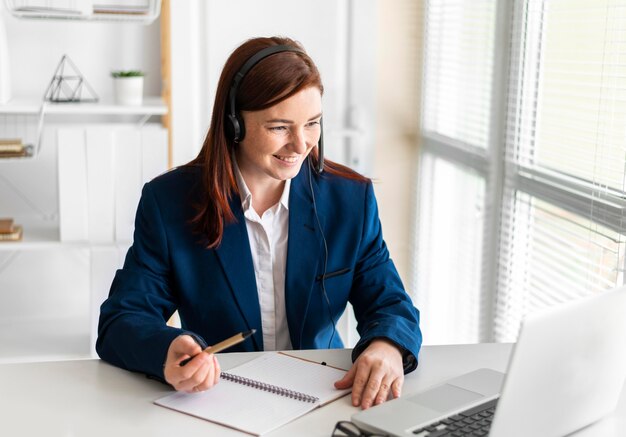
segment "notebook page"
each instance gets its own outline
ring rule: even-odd
[[[231,381],[222,377],[217,385],[205,392],[188,394],[178,392],[156,400],[155,404],[159,405],[253,434],[261,435],[279,427],[297,418],[319,406],[344,395],[351,390],[338,390],[334,388],[334,382],[342,378],[346,371],[274,352],[271,352],[224,372],[319,398],[317,402],[306,402]]]
[[[189,394],[178,392],[155,401],[156,404],[249,433],[259,435],[269,432],[293,420],[318,406],[320,404],[298,401],[221,379],[217,385],[205,392]]]
[[[346,371],[278,353],[267,353],[260,357],[229,370],[226,372],[241,376],[317,397],[322,404],[340,397],[351,390],[337,390],[334,386],[334,382],[339,380],[345,375]]]

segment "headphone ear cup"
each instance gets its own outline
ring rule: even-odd
[[[234,142],[240,142],[243,138],[245,134],[245,128],[243,122],[243,120],[239,114],[236,115],[228,114],[227,119],[225,123],[225,127],[226,133]]]
[[[225,121],[225,129],[227,137],[235,142],[238,141],[239,128],[237,119],[232,115],[227,113],[227,117]]]
[[[236,141],[239,142],[243,140],[245,136],[245,125],[240,113],[238,112],[237,112],[235,117],[237,124],[237,136]]]

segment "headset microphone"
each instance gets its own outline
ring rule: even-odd
[[[317,162],[316,171],[319,175],[323,172],[324,166],[324,150],[323,127],[323,120],[324,119],[320,118],[320,136],[318,144],[318,158]]]

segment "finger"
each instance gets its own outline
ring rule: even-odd
[[[193,373],[185,373],[185,378],[178,383],[180,387],[179,391],[192,392],[202,390],[202,384],[206,379],[212,367],[212,363],[209,357],[200,355],[192,360],[188,365],[181,368],[181,370],[187,371],[186,367],[190,365],[193,362],[200,363]],[[198,386],[198,390],[194,389]]]
[[[219,363],[219,361],[215,355],[213,355],[213,358],[215,370],[213,385],[216,385],[219,381],[219,380],[221,373],[221,367]]]
[[[189,378],[197,369],[199,363],[195,362],[187,366],[183,369],[180,365],[172,360],[168,360],[164,368],[164,376],[167,382],[171,385],[177,390],[181,390],[181,384]]]
[[[365,384],[363,392],[361,401],[361,405],[362,409],[366,409],[370,407],[374,402],[377,395],[379,393],[382,381],[386,373],[381,368],[377,366],[370,371],[370,374],[366,384]]]
[[[171,344],[168,351],[166,362],[166,366],[171,364],[182,365],[182,362],[200,353],[202,349],[189,335],[183,335],[176,338]]]
[[[370,375],[370,367],[362,364],[357,366],[356,372],[354,378],[352,393],[352,400],[353,406],[359,406],[362,402],[362,395],[364,391]]]
[[[334,384],[337,389],[346,389],[352,386],[354,381],[354,377],[356,369],[356,365],[353,365],[349,370],[343,377],[342,379],[335,382]]]
[[[207,360],[207,372],[202,375],[198,375],[203,379],[195,386],[196,391],[205,391],[209,389],[214,385],[215,375],[214,355],[211,355],[209,360]]]
[[[391,391],[394,398],[397,398],[401,396],[404,378],[403,375],[395,379],[391,386]]]
[[[386,375],[381,382],[379,390],[374,401],[374,405],[378,405],[388,400],[391,389],[391,386],[394,381],[394,376]]]
[[[201,348],[190,335],[180,335],[171,342],[167,354],[166,361],[164,367],[164,374],[165,380],[175,388],[178,389],[180,382],[187,378],[187,374],[181,373],[179,368],[182,361],[196,355],[201,352]],[[187,371],[191,374],[197,369],[193,366]]]
[[[193,358],[202,354],[202,350],[200,349],[201,350],[185,353],[178,355],[175,359],[175,364],[180,367],[186,366]]]
[[[192,387],[192,392],[200,392],[205,391],[209,388],[207,383],[207,379],[212,378],[212,372],[213,368],[212,365],[206,364],[199,370],[189,382]]]
[[[176,365],[175,364],[171,372],[175,383],[174,385],[177,390],[182,390],[178,387],[186,387],[183,389],[189,389],[187,386],[190,381],[194,376],[205,364],[206,354],[202,353],[192,358],[185,366]]]
[[[181,335],[175,339],[172,345],[172,348],[175,354],[180,355],[186,354],[192,356],[198,355],[202,349],[198,343],[189,335]]]

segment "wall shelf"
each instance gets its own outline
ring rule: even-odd
[[[42,102],[36,99],[27,99],[23,98],[13,99],[6,104],[0,106],[0,114],[39,114],[43,110],[43,115],[151,115],[163,115],[167,114],[167,108],[161,97],[151,96],[153,97],[145,97],[142,105],[135,106],[119,105],[112,102],[108,102],[104,101],[95,103],[62,103]]]
[[[138,116],[137,126],[143,126],[151,116],[162,116],[167,114],[168,109],[161,97],[150,96],[144,97],[142,105],[131,106],[127,105],[121,105],[108,101],[103,101],[94,103],[88,102],[66,103],[42,102],[41,100],[20,98],[13,99],[6,104],[0,106],[0,127],[5,126],[0,132],[0,138],[8,134],[8,124],[22,124],[16,128],[17,133],[10,133],[8,137],[27,137],[23,139],[25,144],[30,144],[30,153],[22,157],[0,158],[0,164],[4,162],[14,162],[18,160],[32,159],[38,155],[41,147],[41,138],[45,118],[57,116]],[[8,122],[9,117],[14,120]]]
[[[21,241],[11,242],[5,241],[0,243],[0,251],[11,251],[31,249],[35,250],[39,249],[54,248],[61,247],[59,236],[58,223],[46,222],[42,220],[41,222],[24,224],[20,223],[23,227],[23,235]]]
[[[68,2],[58,2],[59,7],[55,8],[53,2],[47,2],[46,7],[38,7],[37,1],[31,5],[28,1],[12,0],[5,0],[6,7],[15,18],[26,19],[61,20],[86,21],[97,21],[130,22],[147,25],[153,22],[160,15],[161,7],[161,0],[148,0],[145,7],[128,8],[111,6],[94,1],[92,2],[85,2],[87,6],[81,6],[80,10],[67,8]],[[70,6],[76,3],[70,2]]]
[[[0,242],[0,252],[22,251],[29,250],[70,249],[89,249],[95,247],[130,247],[130,241],[115,241],[99,243],[91,241],[60,241],[59,234],[59,226],[58,221],[30,220],[26,222],[19,221],[23,228],[23,233],[22,240],[18,241],[8,241]]]

